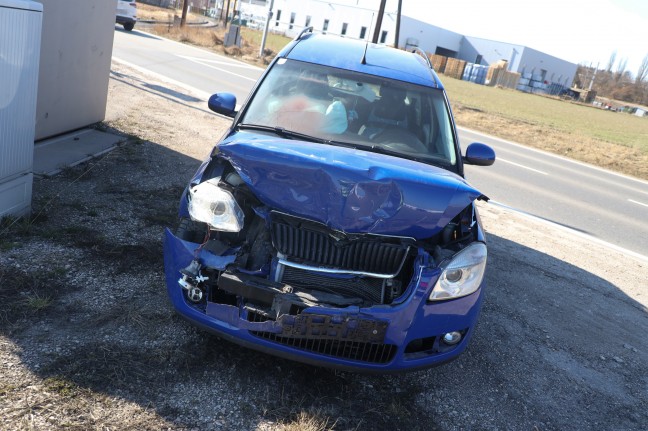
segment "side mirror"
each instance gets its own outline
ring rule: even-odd
[[[465,164],[480,166],[488,166],[492,165],[495,161],[496,157],[494,150],[490,147],[484,144],[480,143],[472,143],[467,147],[465,156],[462,158]]]
[[[230,117],[235,117],[236,113],[236,96],[230,93],[218,93],[211,95],[208,101],[208,105],[209,109],[216,113]]]

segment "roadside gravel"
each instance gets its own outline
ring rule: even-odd
[[[502,430],[644,430],[648,424],[648,263],[588,241],[576,235],[491,205],[482,205],[481,214],[489,236],[488,288],[481,319],[468,351],[459,360],[435,369],[400,375],[371,376],[320,369],[249,351],[197,330],[175,316],[166,295],[162,264],[162,234],[164,227],[174,225],[178,198],[187,180],[230,123],[207,110],[205,101],[167,83],[156,81],[122,65],[113,63],[106,123],[100,127],[129,136],[128,142],[106,155],[52,177],[34,181],[34,220],[0,227],[0,429],[239,430],[382,430]]]

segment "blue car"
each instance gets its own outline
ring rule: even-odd
[[[488,199],[464,180],[464,164],[489,165],[496,159],[493,150],[479,142],[469,145],[462,156],[450,107],[442,84],[424,55],[339,37],[315,34],[308,28],[276,56],[239,110],[233,94],[217,92],[208,101],[210,109],[235,120],[189,183],[180,200],[178,228],[165,231],[165,271],[169,297],[178,313],[195,325],[241,345],[270,354],[315,365],[356,371],[389,372],[426,368],[453,360],[465,350],[476,324],[482,302],[488,248],[474,201]]]

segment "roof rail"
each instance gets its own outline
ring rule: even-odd
[[[308,32],[313,33],[313,26],[308,26],[310,27],[305,27],[295,38],[294,40],[296,41],[301,39],[304,34]]]
[[[433,67],[429,58],[425,52],[420,48],[418,47],[414,47],[411,51],[412,53],[416,53],[422,56],[426,61],[430,69],[433,69]]]

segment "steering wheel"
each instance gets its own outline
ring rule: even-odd
[[[389,149],[411,153],[419,153],[428,154],[428,148],[423,144],[414,133],[406,129],[396,128],[389,128],[377,133],[371,140],[384,146]]]

